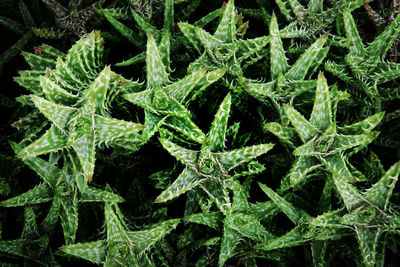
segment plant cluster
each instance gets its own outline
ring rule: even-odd
[[[0,55],[0,68],[17,65],[18,73],[10,87],[21,94],[0,92],[1,107],[15,113],[2,124],[0,143],[0,263],[5,266],[70,266],[74,264],[113,266],[333,266],[340,264],[363,266],[395,266],[397,262],[400,230],[400,195],[395,187],[400,173],[400,65],[397,61],[400,29],[400,4],[396,1],[329,0],[213,1],[198,0],[60,1],[53,0],[31,1],[33,17],[24,0],[19,0],[19,13],[0,14],[0,25],[23,36]],[[33,52],[22,52],[24,63],[18,63],[14,57],[22,48],[31,51],[33,42]],[[40,25],[32,19],[47,11]],[[58,38],[41,45],[34,43],[44,38]],[[1,0],[0,5],[12,9],[12,1]]]

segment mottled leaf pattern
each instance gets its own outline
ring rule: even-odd
[[[316,266],[325,266],[339,260],[358,266],[382,266],[393,264],[397,241],[393,234],[400,234],[400,219],[395,188],[400,172],[398,157],[398,108],[400,67],[398,53],[400,25],[400,5],[394,1],[382,1],[369,5],[372,0],[332,1],[315,0],[233,1],[209,3],[203,0],[149,0],[115,1],[102,9],[103,0],[90,4],[86,1],[74,0],[66,8],[56,0],[42,0],[48,9],[40,9],[41,1],[0,3],[12,19],[0,14],[0,25],[23,37],[0,56],[0,72],[8,61],[23,48],[34,51],[20,53],[30,69],[19,71],[15,82],[30,92],[14,100],[7,95],[0,94],[0,107],[17,110],[10,117],[17,120],[1,131],[0,176],[0,253],[2,265],[53,266],[71,263],[82,264],[86,261],[103,266],[242,266],[271,265],[273,260],[284,266],[312,263]],[[38,39],[30,37],[62,38],[51,42],[62,50],[69,45],[67,33],[80,37],[65,53],[49,45],[36,46]],[[132,80],[116,73],[112,64],[121,57],[131,57],[115,66],[133,66],[126,72]],[[48,10],[59,28],[74,29],[74,33],[34,26],[48,25]],[[336,81],[321,71],[322,66],[341,80]],[[4,143],[16,139],[22,139],[19,143],[9,142],[16,158]],[[372,19],[377,29],[369,29],[367,19]],[[85,24],[97,11],[99,19]],[[20,236],[13,235],[13,230],[22,231]],[[124,43],[122,51],[113,49]],[[25,23],[17,22],[18,14]],[[100,29],[88,33],[89,28]],[[15,225],[6,225],[14,219]]]

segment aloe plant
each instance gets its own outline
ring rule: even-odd
[[[236,76],[243,76],[241,64],[250,63],[256,61],[262,57],[261,50],[268,43],[269,38],[265,36],[252,39],[248,39],[244,40],[240,38],[242,34],[243,24],[237,26],[238,16],[235,10],[234,1],[230,0],[227,4],[224,12],[216,30],[213,35],[198,27],[187,23],[178,23],[179,27],[185,36],[201,55],[198,59],[193,62],[188,69],[188,73],[203,67],[218,68],[225,68],[229,74]]]
[[[260,82],[245,78],[241,79],[242,87],[252,96],[260,100],[271,100],[280,115],[282,121],[286,119],[281,104],[292,102],[296,96],[314,89],[317,81],[310,79],[318,68],[327,55],[330,47],[323,47],[327,39],[327,34],[320,37],[300,56],[292,66],[289,65],[283,45],[281,36],[284,34],[279,31],[277,19],[273,12],[269,26],[270,48],[270,60],[269,65],[270,81],[261,83]]]
[[[335,21],[336,17],[339,15],[341,10],[346,9],[353,10],[363,5],[363,1],[358,0],[344,1],[338,1],[334,3],[327,4],[322,0],[315,0],[307,2],[307,6],[303,5],[300,1],[296,0],[289,0],[285,1],[281,0],[275,0],[276,3],[280,11],[289,22],[293,21],[300,26],[306,28],[310,34],[315,34],[322,31],[327,31],[332,25]],[[372,2],[370,0],[365,2]]]
[[[164,148],[186,166],[184,170],[173,184],[172,184],[158,196],[155,202],[164,202],[174,198],[197,186],[201,186],[218,205],[224,205],[223,195],[218,187],[222,186],[225,189],[229,189],[236,192],[240,189],[240,184],[228,172],[233,170],[240,165],[253,159],[267,152],[272,149],[273,144],[266,144],[256,145],[230,151],[224,151],[225,136],[231,103],[231,97],[229,93],[222,102],[213,122],[209,132],[203,142],[200,151],[195,151],[183,148],[166,139],[159,139]],[[263,169],[257,168],[251,172],[246,174],[256,173]]]
[[[64,233],[65,243],[68,244],[74,243],[78,224],[78,203],[91,202],[123,202],[124,199],[113,193],[90,186],[84,189],[84,193],[79,193],[78,189],[79,187],[75,185],[74,181],[78,176],[75,165],[71,164],[65,163],[62,169],[57,168],[54,164],[36,157],[34,158],[27,158],[24,162],[43,179],[43,183],[40,184],[26,192],[19,195],[0,202],[0,206],[7,207],[15,207],[40,204],[51,201],[51,208],[40,226],[40,230],[51,233],[54,229],[59,217]],[[13,143],[12,146],[17,154],[22,149],[20,145]]]
[[[291,147],[294,148],[293,154],[296,158],[291,169],[287,175],[282,181],[282,189],[286,190],[291,187],[296,186],[304,182],[309,173],[323,166],[338,177],[339,180],[351,182],[362,179],[361,177],[354,176],[347,166],[353,169],[343,152],[349,149],[355,150],[349,154],[351,154],[370,143],[377,137],[378,133],[371,130],[380,122],[383,117],[383,113],[378,113],[363,120],[363,121],[342,127],[337,127],[335,117],[338,101],[341,96],[337,90],[330,91],[325,78],[321,72],[318,77],[314,106],[309,121],[296,110],[296,109],[289,105],[283,107],[285,113],[293,126],[293,128],[275,122],[266,124],[266,128]],[[300,145],[296,145],[299,143],[297,136],[300,140]]]
[[[91,180],[93,175],[95,162],[95,149],[99,144],[104,143],[108,145],[114,142],[127,142],[140,143],[144,140],[139,133],[144,127],[139,124],[110,118],[107,113],[108,102],[113,89],[113,83],[118,82],[119,76],[111,72],[110,67],[105,67],[100,73],[96,74],[96,68],[90,69],[91,64],[99,65],[101,50],[99,46],[101,42],[99,34],[93,32],[85,39],[80,40],[69,52],[66,57],[66,64],[61,58],[57,58],[56,71],[46,70],[46,76],[33,77],[34,82],[40,81],[40,88],[32,87],[26,80],[24,75],[18,80],[38,94],[44,93],[46,98],[31,94],[31,100],[38,109],[52,124],[49,130],[31,144],[18,153],[19,157],[25,159],[60,150],[70,148],[74,150],[79,160],[82,171],[81,178],[76,178],[80,190],[84,192],[86,182]],[[41,64],[46,58],[29,54],[29,61],[37,69],[43,68]],[[90,76],[83,77],[81,71],[90,70],[94,73]],[[41,71],[33,70],[33,74],[38,75]],[[74,103],[74,107],[64,105]],[[53,63],[55,61],[47,60]],[[80,92],[83,88],[84,92]]]
[[[106,239],[84,243],[78,243],[64,246],[60,249],[63,253],[77,257],[99,264],[103,263],[106,266],[114,265],[131,266],[151,266],[153,265],[144,252],[176,227],[179,223],[179,219],[173,219],[163,222],[148,229],[137,231],[131,231],[127,230],[122,213],[120,212],[116,203],[106,203],[104,212],[105,216]]]
[[[299,265],[330,266],[336,265],[383,266],[396,264],[399,227],[399,194],[395,186],[400,172],[399,149],[398,68],[395,57],[399,30],[398,6],[395,1],[296,1],[232,0],[228,1],[180,0],[83,1],[21,0],[14,4],[9,0],[0,0],[0,26],[25,37],[0,59],[0,65],[17,53],[28,40],[21,57],[9,62],[2,75],[0,145],[0,262],[6,265],[68,266],[72,264],[118,266],[243,266]],[[6,51],[12,43],[12,37],[1,46]],[[58,37],[44,45],[40,38]],[[13,82],[10,73],[19,70]],[[45,4],[51,14],[39,8]],[[65,38],[78,39],[73,45]]]
[[[381,242],[381,236],[386,232],[392,232],[397,233],[399,226],[399,218],[397,213],[391,213],[388,204],[400,172],[400,163],[398,161],[382,176],[380,180],[362,193],[357,188],[343,181],[341,186],[337,188],[346,206],[347,214],[344,210],[331,211],[318,216],[311,221],[312,225],[320,227],[337,228],[342,228],[351,227],[356,233],[361,255],[365,266],[382,266],[384,262],[385,241]]]
[[[350,10],[345,9],[343,13],[343,20],[347,38],[353,44],[349,49],[348,54],[344,56],[344,62],[337,63],[335,62],[329,62],[325,63],[325,69],[331,72],[347,84],[349,90],[357,101],[369,104],[377,111],[381,111],[383,102],[397,98],[398,93],[396,89],[390,89],[379,85],[389,82],[399,77],[399,64],[385,61],[385,57],[398,35],[400,31],[399,20],[400,22],[400,16],[397,16],[389,26],[366,47],[363,43],[352,16]]]
[[[146,138],[150,138],[158,129],[164,123],[190,137],[196,141],[202,143],[205,137],[201,131],[190,119],[191,115],[189,110],[184,106],[184,102],[191,92],[195,91],[192,95],[193,98],[207,87],[219,79],[226,71],[221,69],[210,72],[203,68],[173,83],[170,82],[169,76],[166,65],[162,62],[169,61],[169,54],[164,54],[162,50],[158,47],[152,35],[149,35],[147,44],[146,59],[147,78],[146,85],[146,90],[137,93],[125,94],[124,97],[129,101],[145,109],[145,134]]]

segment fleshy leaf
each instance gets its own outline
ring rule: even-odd
[[[159,86],[163,86],[167,84],[169,80],[168,81],[168,76],[165,65],[163,63],[155,40],[151,34],[148,35],[147,46],[146,58],[147,86],[149,88],[155,88]]]
[[[188,168],[186,168],[173,183],[158,196],[154,202],[155,203],[162,203],[177,197],[197,186],[204,180],[199,177],[199,175],[192,170]]]
[[[91,242],[83,243],[72,244],[66,245],[60,248],[60,250],[69,255],[70,255],[87,260],[94,263],[99,264],[103,263],[105,259],[107,250],[107,244],[105,240],[98,240],[100,241],[95,241]]]
[[[285,111],[285,112],[299,136],[302,141],[306,142],[316,135],[319,131],[296,110],[291,106],[287,105],[284,105],[283,107]]]
[[[238,166],[243,163],[251,160],[265,153],[266,153],[274,147],[274,144],[261,144],[259,145],[255,145],[234,150],[226,152],[215,153],[218,159],[221,163],[228,171]]]
[[[215,229],[217,229],[221,220],[222,220],[222,214],[219,212],[210,212],[206,213],[198,213],[189,215],[185,217],[184,216],[184,221],[189,222],[205,225]]]
[[[397,162],[386,172],[382,178],[363,194],[363,197],[383,210],[386,210],[389,200],[400,173],[400,162]]]
[[[0,206],[7,207],[15,207],[29,205],[37,204],[47,202],[51,200],[53,196],[49,187],[47,184],[40,184],[26,192],[19,195],[6,200],[4,200],[0,202]]]
[[[225,144],[225,138],[227,127],[227,122],[229,117],[231,104],[231,96],[232,95],[228,94],[221,103],[213,121],[209,132],[207,136],[207,139],[209,143],[210,150],[214,152],[219,151],[223,151]]]
[[[272,80],[276,79],[279,73],[286,73],[287,69],[289,68],[283,47],[278,26],[277,19],[274,12],[272,14],[271,21],[269,26],[270,36],[270,63],[272,67],[271,70],[271,78]]]
[[[23,159],[29,157],[33,157],[51,152],[55,152],[68,146],[67,141],[67,137],[62,133],[53,125],[49,130],[38,139],[31,144],[24,148],[17,156]]]
[[[134,245],[136,254],[139,255],[143,253],[158,241],[166,235],[176,228],[180,221],[180,219],[173,219],[164,221],[157,225],[152,227],[147,230],[136,231],[132,232],[128,232],[128,235]]]
[[[66,131],[67,125],[72,116],[77,110],[77,109],[56,104],[45,99],[31,94],[31,98],[35,105],[40,111],[40,112],[48,118],[55,126],[62,131]]]
[[[325,34],[315,41],[300,57],[287,72],[284,76],[288,79],[295,80],[300,80],[304,79],[312,65],[326,41],[328,36],[329,35]]]
[[[292,204],[279,195],[271,189],[263,184],[259,183],[260,188],[265,192],[268,196],[281,210],[294,224],[298,224],[300,220],[305,214],[306,213],[300,211],[300,210],[295,208]]]
[[[316,93],[314,104],[310,120],[313,126],[320,130],[324,130],[328,128],[328,126],[332,124],[332,114],[330,98],[329,89],[327,82],[321,71],[318,76],[317,84]]]

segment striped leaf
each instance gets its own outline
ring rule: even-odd
[[[271,80],[276,79],[279,73],[286,73],[289,67],[285,53],[282,43],[278,26],[277,20],[274,11],[272,14],[271,21],[269,26],[270,38],[270,54],[271,76]]]
[[[198,186],[203,180],[197,173],[192,170],[188,168],[186,168],[173,183],[158,196],[154,202],[155,203],[160,203],[168,201],[173,199]]]
[[[223,151],[225,146],[226,132],[227,128],[227,124],[230,113],[231,101],[231,96],[229,93],[224,99],[220,105],[218,110],[215,116],[207,136],[207,138],[210,148],[210,150],[214,152],[219,151]]]
[[[51,190],[48,185],[43,183],[44,184],[40,184],[26,192],[19,195],[6,200],[0,202],[0,206],[7,207],[15,207],[29,205],[37,204],[47,202],[51,200],[52,199],[52,195]]]
[[[79,243],[66,245],[61,247],[60,250],[65,253],[76,257],[85,259],[86,260],[96,264],[100,264],[104,262],[106,256],[107,248],[107,244],[105,240],[98,240],[100,241],[96,241],[84,243]]]

